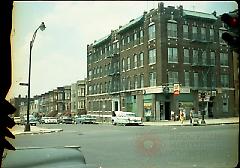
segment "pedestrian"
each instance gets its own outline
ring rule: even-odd
[[[180,119],[181,125],[183,125],[184,119],[184,114],[182,110],[180,110]]]
[[[190,119],[190,124],[192,124],[192,121],[194,112],[194,108],[193,107],[190,111],[190,115],[189,113]]]
[[[175,120],[175,115],[174,111],[171,110],[171,118],[174,122]]]

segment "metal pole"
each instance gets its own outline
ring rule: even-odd
[[[31,53],[32,49],[33,41],[30,41],[30,50],[29,65],[29,69],[28,84],[28,92],[27,107],[27,122],[25,126],[25,130],[23,131],[27,132],[25,131],[29,131],[31,130],[30,127],[29,118],[30,104],[30,84],[31,70]]]
[[[44,22],[42,22],[42,24],[36,29],[34,33],[31,41],[30,42],[30,50],[29,65],[29,69],[28,84],[28,92],[27,107],[27,123],[26,123],[24,131],[27,132],[25,131],[30,131],[29,115],[30,107],[30,85],[31,69],[31,54],[34,41],[36,37],[36,34],[39,28],[40,29],[43,31],[46,28]]]

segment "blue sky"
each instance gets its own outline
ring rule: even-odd
[[[82,80],[87,76],[86,55],[86,49],[88,44],[105,36],[111,32],[111,30],[117,29],[121,25],[125,25],[132,19],[139,17],[144,11],[148,11],[153,8],[157,8],[157,4],[161,1],[75,1],[55,1],[39,2],[17,1],[14,3],[13,16],[12,46],[12,57],[13,71],[12,86],[8,95],[8,99],[20,94],[24,96],[27,95],[27,87],[19,86],[20,81],[27,83],[28,77],[29,44],[34,32],[43,21],[47,28],[43,31],[38,30],[32,51],[31,92],[31,96],[38,95],[54,89],[59,86],[70,85],[78,80]],[[183,5],[183,9],[194,10],[204,12],[211,13],[215,10],[217,15],[237,9],[237,3],[233,1],[163,1],[165,7],[170,6],[176,6]]]

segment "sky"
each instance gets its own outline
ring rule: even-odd
[[[38,30],[32,49],[31,84],[31,97],[42,94],[62,86],[70,85],[78,80],[82,80],[87,77],[87,45],[109,34],[113,30],[118,29],[120,25],[125,25],[131,20],[142,15],[144,11],[148,11],[157,7],[158,3],[163,2],[165,7],[170,6],[177,6],[182,5],[183,9],[194,10],[202,12],[212,13],[215,9],[217,15],[237,9],[237,3],[234,1],[44,1],[15,1],[13,9],[13,18],[11,39],[12,51],[12,85],[6,99],[17,97],[20,93],[24,98],[27,94],[27,86],[20,86],[19,83],[27,83],[28,79],[29,58],[30,48],[30,42],[36,29],[44,22],[46,27],[45,31]]]

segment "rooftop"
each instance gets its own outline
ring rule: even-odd
[[[198,17],[206,19],[217,20],[217,18],[212,14],[200,12],[187,10],[183,10],[183,16]]]

